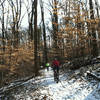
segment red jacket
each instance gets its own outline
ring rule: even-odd
[[[58,60],[54,60],[52,64],[54,65],[52,66],[57,66],[57,68],[60,64]]]

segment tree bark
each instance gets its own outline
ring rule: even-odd
[[[96,36],[96,31],[94,27],[93,28],[93,23],[91,23],[91,29],[89,30],[91,30],[92,44],[91,43],[92,47],[92,52],[91,50],[93,57],[99,56],[98,55],[98,50]],[[89,0],[90,10],[90,19],[93,20],[94,20],[94,13],[93,8],[93,4],[92,0]]]
[[[3,53],[5,50],[5,31],[4,18],[4,3],[2,3],[2,41],[3,49]]]
[[[53,25],[52,24],[53,28],[53,33],[54,45],[55,51],[54,52],[55,56],[58,56],[59,52],[58,48],[59,50],[59,48],[57,44],[58,38],[57,34],[58,36],[58,17],[57,4],[57,0],[54,0],[53,3],[54,3],[53,14],[53,21],[52,19],[53,23],[52,21]]]
[[[35,75],[38,75],[39,66],[38,65],[38,50],[37,47],[38,49],[37,45],[38,41],[37,43],[37,35],[38,35],[37,31],[38,33],[37,28],[37,0],[34,0],[34,61],[35,71]]]
[[[43,1],[41,0],[40,4],[41,8],[41,12],[42,20],[43,28],[43,32],[44,44],[44,63],[45,65],[48,61],[47,54],[47,45],[46,41],[47,43],[46,38],[46,33],[44,20],[44,12],[43,5]]]

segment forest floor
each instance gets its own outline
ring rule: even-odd
[[[68,70],[64,73],[61,72],[60,75],[60,82],[58,83],[54,82],[53,76],[53,72],[51,68],[50,68],[48,72],[45,68],[45,70],[41,70],[42,76],[34,78],[31,79],[25,82],[21,83],[21,85],[17,87],[10,90],[10,89],[8,88],[17,83],[13,83],[9,85],[11,86],[7,86],[0,89],[0,100],[100,100],[100,81],[96,80],[92,78],[87,78],[86,71],[87,73],[88,68],[84,72],[83,69],[82,68],[77,70],[71,71],[73,70]],[[83,71],[83,72],[82,74],[81,71]],[[100,65],[100,64],[98,65],[99,67]]]

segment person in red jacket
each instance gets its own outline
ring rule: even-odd
[[[58,84],[59,78],[59,70],[60,62],[56,59],[58,58],[55,58],[52,63],[54,74],[54,79]]]

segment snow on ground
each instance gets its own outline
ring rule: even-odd
[[[35,79],[32,79],[28,81],[27,81],[25,85],[17,89],[13,92],[12,91],[9,95],[5,95],[5,98],[7,99],[0,99],[1,100],[100,100],[100,86],[99,82],[98,82],[94,80],[89,81],[83,77],[83,78],[79,76],[78,77],[74,77],[74,76],[70,79],[71,72],[64,74],[60,75],[60,82],[58,83],[54,82],[53,75],[53,71],[50,69],[49,71],[45,70],[42,72],[44,73],[42,77],[39,77],[34,80]],[[34,90],[34,86],[35,84],[35,88]],[[12,97],[12,98],[10,97],[11,95]],[[9,98],[11,99],[8,99]]]
[[[76,79],[74,78],[70,80],[68,80],[62,75],[60,76],[60,80],[61,80],[58,84],[53,81],[53,77],[48,77],[51,76],[53,74],[52,71],[46,72],[45,70],[46,81],[48,85],[46,85],[48,86],[43,88],[45,89],[40,89],[40,93],[43,95],[49,96],[48,99],[59,100],[100,100],[100,94],[98,93],[97,92],[97,88],[96,90],[97,85],[96,81],[93,81],[89,83],[88,81],[83,80],[79,78],[80,79]]]

